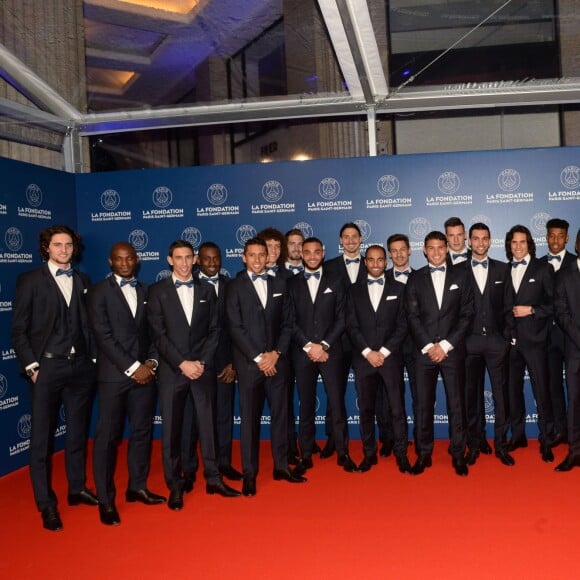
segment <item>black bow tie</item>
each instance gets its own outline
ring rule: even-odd
[[[345,262],[347,266],[352,263],[356,263],[356,264],[360,263],[360,258],[348,259],[350,258],[345,258]]]
[[[65,276],[71,277],[73,274],[73,269],[71,268],[65,270],[60,268],[56,270],[56,276],[67,275]]]
[[[315,271],[317,272],[305,272],[304,275],[305,279],[308,280],[312,277],[317,278],[315,279],[320,279],[320,271]]]
[[[129,285],[132,287],[136,287],[137,285],[137,278],[127,279],[122,278],[120,281],[120,286],[121,288],[127,285]]]
[[[178,288],[182,286],[187,286],[188,288],[192,288],[193,286],[193,281],[191,278],[190,280],[183,282],[185,281],[176,280],[175,283],[175,287]]]
[[[291,264],[288,265],[288,270],[300,272],[304,270],[304,267],[301,265],[296,266]]]
[[[219,277],[217,274],[216,276],[210,277],[200,277],[201,279],[213,284],[217,284],[219,281]]]
[[[431,273],[439,271],[441,272],[445,272],[445,266],[435,267],[430,266],[429,270],[430,270]]]
[[[479,265],[486,269],[488,268],[488,260],[478,261],[474,259],[472,261],[472,267],[475,267]]]
[[[520,261],[516,261],[512,262],[512,268],[515,268],[520,265],[527,265],[527,261],[524,259]]]
[[[467,259],[468,255],[467,251],[462,253],[457,254],[453,253],[452,255],[452,259],[455,260],[459,258],[463,258]]]
[[[367,280],[367,284],[370,285],[376,283],[380,285],[384,285],[384,280],[383,278],[375,279],[368,278]]]
[[[555,255],[549,254],[547,259],[549,260],[547,261],[557,260],[559,263],[561,260],[561,256],[559,255]]]
[[[261,279],[267,281],[269,276],[268,275],[267,273],[259,274],[252,273],[251,276],[252,281],[256,281],[257,279]]]
[[[406,276],[408,277],[409,276],[411,271],[410,270],[400,271],[395,270],[394,273],[395,277]]]

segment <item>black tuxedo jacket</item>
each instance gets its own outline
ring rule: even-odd
[[[134,317],[127,301],[115,277],[111,275],[91,288],[88,294],[88,315],[98,348],[97,363],[98,380],[109,382],[120,382],[128,379],[124,372],[137,361],[142,363],[149,358],[157,359],[157,354],[150,337],[146,308],[147,304],[147,286],[139,281],[135,288],[137,296],[137,309]]]
[[[580,359],[580,273],[577,262],[563,271],[559,271],[556,277],[555,288],[555,298],[554,302],[555,306],[556,319],[560,327],[565,333],[566,356],[568,360],[574,359],[576,360]]]
[[[509,278],[509,286],[511,290],[511,299],[514,306],[521,305],[528,305],[534,308],[535,314],[529,316],[517,318],[512,316],[512,338],[516,338],[518,344],[541,346],[546,344],[548,330],[554,315],[553,299],[554,293],[554,269],[546,262],[531,257],[517,293],[514,289],[510,271]]]
[[[325,265],[322,272],[316,297],[313,304],[304,272],[294,276],[288,282],[288,289],[292,304],[293,324],[293,342],[298,349],[302,349],[310,341],[317,343],[324,341],[332,347],[340,345],[341,337],[345,329],[344,311],[346,298],[343,281],[338,277],[327,274]]]
[[[340,255],[324,263],[324,268],[327,274],[334,276],[338,276],[343,282],[345,285],[345,293],[351,284],[351,283],[343,256]],[[366,280],[367,276],[366,268],[364,262],[364,258],[361,256],[357,278],[355,282],[356,283]]]
[[[404,307],[405,285],[395,281],[391,274],[391,278],[386,278],[378,308],[376,312],[373,308],[368,291],[368,285],[366,280],[353,285],[349,289],[346,310],[346,318],[347,330],[353,346],[353,365],[355,369],[361,367],[368,368],[369,364],[361,353],[367,348],[377,351],[384,347],[390,351],[393,356],[400,356],[402,345],[408,331]]]
[[[412,272],[407,283],[405,294],[405,306],[407,313],[409,326],[416,346],[420,351],[425,345],[445,339],[456,349],[463,341],[470,328],[473,315],[473,295],[466,268],[455,267],[447,268],[441,310],[438,305],[435,290],[428,265]]]
[[[39,362],[48,340],[53,330],[59,308],[59,304],[62,294],[46,263],[39,268],[20,274],[17,280],[12,321],[12,340],[15,352],[23,369],[34,362]],[[73,290],[79,303],[80,321],[82,331],[89,354],[93,359],[96,355],[86,308],[86,296],[90,283],[89,279],[85,274],[74,271],[73,278]]]
[[[498,333],[503,335],[506,339],[510,339],[513,333],[511,328],[513,324],[512,308],[513,294],[511,290],[511,266],[503,262],[488,257],[488,271],[486,284],[483,295],[484,299],[489,301],[490,310],[484,313],[486,318],[491,318]],[[481,293],[474,274],[474,270],[470,263],[467,261],[469,274],[468,279],[471,284],[474,297],[482,294]],[[478,334],[483,330],[479,327],[475,326],[480,318],[476,311],[473,321],[473,325],[469,332]],[[475,300],[476,305],[479,300]],[[483,266],[475,266],[480,268]]]
[[[200,360],[205,362],[206,370],[213,369],[213,362],[219,339],[220,330],[218,318],[217,302],[214,289],[207,283],[202,284],[198,279],[194,278],[194,304],[191,325],[187,320],[171,276],[156,283],[150,287],[147,308],[149,323],[153,340],[160,356],[159,380],[169,380],[180,373],[179,366],[184,360]]]
[[[254,360],[259,354],[273,350],[281,351],[283,357],[287,355],[290,343],[292,330],[291,309],[286,282],[282,278],[269,276],[267,282],[267,301],[265,309],[261,302],[247,271],[242,271],[226,285],[225,302],[226,322],[233,344],[234,366],[238,372],[249,366],[255,368]]]
[[[576,255],[570,252],[566,251],[563,258],[562,263],[558,271],[558,273],[562,271],[575,264],[577,259]],[[539,257],[540,261],[546,262],[551,265],[548,261],[548,253],[540,258]]]

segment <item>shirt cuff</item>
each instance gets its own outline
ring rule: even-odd
[[[31,370],[34,369],[38,369],[40,365],[39,364],[37,361],[34,362],[30,364],[25,367],[25,371]]]
[[[131,377],[139,367],[141,363],[139,361],[135,361],[129,368],[124,371],[124,372],[127,376]]]
[[[367,356],[371,351],[372,350],[368,347],[361,352],[362,356],[366,358]]]
[[[454,348],[452,344],[447,341],[447,340],[444,339],[440,341],[439,344],[445,353],[446,354],[447,354]]]
[[[262,354],[264,353],[261,353],[253,359],[255,363],[260,363],[260,362],[262,358]]]
[[[312,344],[313,343],[309,342],[307,344],[303,346],[303,351],[307,353],[309,352],[312,346]]]
[[[424,346],[421,350],[422,355],[423,354],[427,354],[427,353],[434,345],[434,343],[428,343],[428,344]]]
[[[386,358],[391,354],[391,350],[390,352],[386,347],[381,347],[380,350],[381,354]]]

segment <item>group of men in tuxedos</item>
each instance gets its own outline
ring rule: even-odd
[[[114,479],[118,445],[129,422],[127,501],[182,510],[185,494],[194,488],[199,440],[207,493],[230,497],[256,495],[259,468],[260,424],[265,400],[270,407],[273,479],[302,484],[317,452],[323,460],[337,453],[337,465],[348,472],[367,472],[378,462],[377,457],[394,454],[400,472],[419,475],[432,465],[433,417],[438,375],[442,377],[447,399],[452,467],[463,477],[482,453],[492,453],[485,435],[484,378],[489,373],[495,412],[494,455],[507,467],[516,463],[510,452],[528,445],[525,429],[524,372],[527,367],[538,411],[540,453],[544,462],[554,461],[553,446],[568,442],[570,451],[556,471],[569,471],[580,463],[580,260],[566,250],[569,224],[557,218],[547,222],[548,255],[537,259],[534,241],[526,226],[513,226],[504,238],[508,264],[488,257],[492,237],[487,224],[474,223],[467,234],[460,218],[449,218],[444,232],[432,231],[425,237],[423,249],[428,265],[413,271],[409,266],[410,244],[405,234],[390,235],[385,246],[371,245],[361,254],[362,233],[353,221],[341,227],[339,238],[344,254],[326,262],[323,242],[294,229],[285,235],[271,227],[244,243],[243,269],[233,280],[221,275],[220,247],[210,242],[201,245],[198,256],[186,240],[171,243],[167,259],[173,274],[149,287],[136,278],[140,260],[133,246],[122,241],[113,245],[108,258],[112,274],[91,288],[87,276],[71,268],[80,248],[80,236],[66,226],[52,226],[40,233],[40,250],[46,264],[18,277],[12,328],[14,349],[30,382],[32,428],[29,469],[35,498],[45,529],[55,531],[63,528],[51,479],[51,457],[60,403],[64,405],[67,430],[65,454],[69,505],[98,505],[100,521],[108,526],[120,524]],[[162,462],[169,499],[148,490],[152,421],[158,395],[163,419]],[[351,366],[354,372],[359,406],[363,461],[357,466],[350,456],[345,394]],[[93,460],[96,495],[86,487],[85,448],[96,380],[99,405]],[[315,442],[316,389],[321,376],[328,400],[325,447],[321,450]],[[234,384],[239,386],[242,473],[231,466]],[[413,409],[416,462],[409,463],[404,371],[408,374]],[[294,382],[300,399],[298,434],[295,429]],[[243,481],[241,492],[224,483],[223,478]],[[375,434],[375,416],[379,429],[380,451]],[[566,365],[567,395],[562,377]],[[394,267],[386,269],[389,254]]]

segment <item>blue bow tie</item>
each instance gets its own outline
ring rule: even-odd
[[[345,258],[345,262],[347,266],[352,263],[360,263],[360,258],[351,259],[347,258]]]
[[[315,279],[320,279],[320,271],[315,271],[317,272],[306,272],[304,273],[304,277],[307,281],[308,280],[312,277],[317,278]]]
[[[252,281],[256,281],[257,279],[261,279],[267,281],[269,276],[268,275],[267,273],[259,274],[252,273],[251,276]]]
[[[375,279],[368,278],[367,280],[367,284],[370,285],[376,283],[380,285],[384,285],[384,280],[383,278]]]
[[[474,259],[472,261],[472,267],[475,267],[479,265],[486,269],[488,268],[488,260],[478,261]]]
[[[65,275],[69,276],[70,278],[73,274],[73,269],[71,268],[65,270],[60,268],[56,270],[56,276]]]
[[[559,263],[561,260],[561,256],[559,255],[555,255],[549,254],[547,259],[549,260],[547,261],[557,260]]]
[[[288,265],[288,270],[300,272],[304,270],[304,267],[301,265],[296,266],[291,264]]]
[[[129,285],[132,287],[136,287],[137,285],[137,278],[127,279],[122,278],[120,281],[120,286],[121,288],[125,286],[125,285]]]
[[[524,259],[520,261],[516,261],[512,262],[512,268],[515,268],[520,265],[527,265],[527,261]]]
[[[465,258],[465,260],[468,256],[468,253],[466,252],[462,252],[464,253],[457,254],[453,253],[452,255],[452,259],[455,260],[459,258]]]
[[[400,271],[395,270],[394,273],[395,277],[406,276],[408,277],[409,276],[411,271],[410,270]]]
[[[277,264],[273,266],[267,266],[266,268],[268,272],[277,272],[279,271],[279,267]]]
[[[445,266],[435,267],[430,266],[429,270],[430,270],[431,273],[439,271],[441,272],[445,272]]]
[[[193,286],[193,281],[191,278],[190,280],[183,282],[185,281],[176,280],[175,283],[175,287],[178,288],[182,286],[187,286],[188,288],[192,288]]]
[[[213,284],[217,284],[219,281],[219,277],[217,274],[216,276],[210,277],[199,277],[203,280]]]

